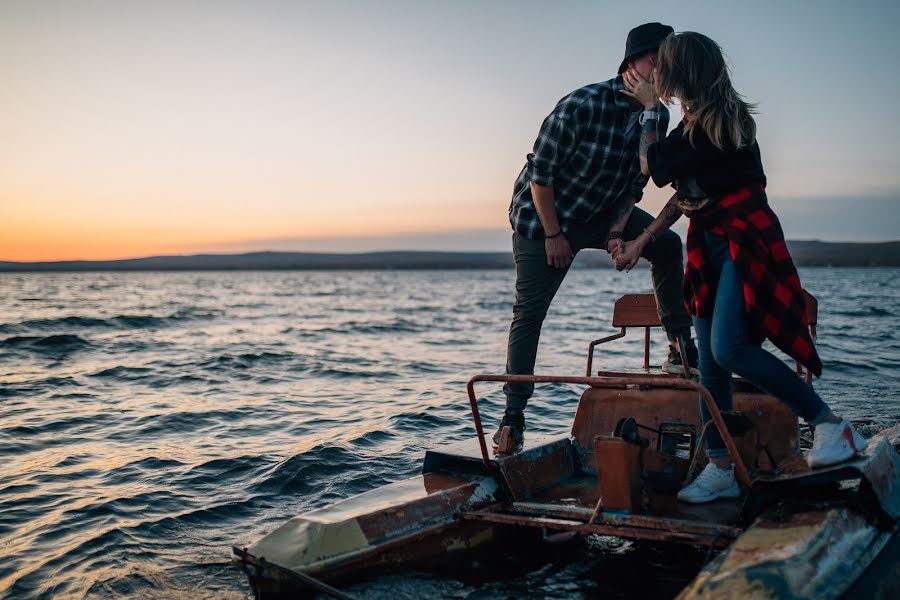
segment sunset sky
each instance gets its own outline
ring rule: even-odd
[[[900,3],[864,1],[559,2],[415,1],[344,2],[260,1],[21,1],[0,2],[0,260],[98,259],[218,251],[277,249],[356,251],[382,249],[498,250],[509,248],[507,211],[512,185],[542,121],[560,97],[581,85],[614,77],[628,29],[652,19],[707,34],[724,45],[738,90],[759,105],[759,135],[772,203],[783,218],[787,238],[870,241],[900,239],[900,79],[898,75]],[[662,206],[665,190],[649,190],[644,207],[654,213]]]

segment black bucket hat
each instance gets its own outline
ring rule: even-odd
[[[649,50],[658,49],[665,38],[674,31],[673,27],[656,22],[644,24],[634,28],[629,33],[627,38],[624,58],[617,73],[621,74],[627,67],[628,62],[635,57]]]

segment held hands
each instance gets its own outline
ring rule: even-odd
[[[636,70],[631,67],[622,73],[624,86],[623,93],[639,102],[647,109],[653,109],[657,107],[659,99],[656,91],[655,80],[655,71],[651,73],[651,78],[647,79]]]
[[[545,249],[547,257],[547,264],[552,267],[557,268],[565,268],[569,266],[574,258],[569,242],[563,234],[559,236],[545,239]]]
[[[628,272],[635,266],[640,258],[643,251],[643,245],[639,240],[635,240],[628,242],[623,242],[620,240],[615,240],[620,242],[620,247],[611,252],[615,268],[618,272],[624,270]]]
[[[607,243],[607,252],[615,259],[616,255],[624,250],[624,241],[620,238],[612,238]]]

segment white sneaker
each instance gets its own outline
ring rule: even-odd
[[[815,427],[813,447],[807,455],[807,462],[811,469],[835,464],[848,460],[867,447],[867,440],[856,432],[852,425],[843,419],[840,423],[822,423]]]
[[[678,500],[690,503],[703,503],[722,498],[735,498],[740,496],[740,489],[735,479],[733,466],[727,469],[721,469],[710,462],[696,479],[678,493]]]

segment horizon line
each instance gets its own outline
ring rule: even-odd
[[[117,262],[156,259],[201,257],[205,256],[226,257],[233,257],[257,254],[290,254],[305,255],[358,256],[388,254],[510,254],[512,250],[480,249],[407,249],[402,248],[369,250],[297,250],[264,248],[239,251],[203,251],[199,252],[152,254],[119,258],[85,259],[27,260],[8,260],[0,257],[0,263],[22,265],[61,264],[59,263],[94,263]],[[815,238],[796,238],[786,240],[787,243],[813,243],[843,245],[866,245],[871,246],[896,243],[900,243],[900,238],[875,241],[832,241]],[[605,252],[598,248],[585,248],[584,250]],[[305,240],[295,240],[300,242]]]

